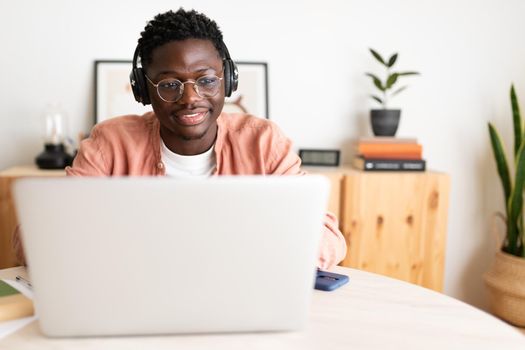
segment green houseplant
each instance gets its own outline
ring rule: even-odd
[[[525,258],[524,241],[523,193],[525,181],[525,136],[523,128],[519,106],[514,87],[515,86],[511,86],[510,94],[513,118],[514,134],[514,145],[513,156],[515,167],[514,183],[510,176],[509,166],[500,136],[492,123],[488,123],[490,138],[499,176],[501,180],[504,192],[506,208],[506,233],[502,248],[505,252],[516,256]]]
[[[389,109],[388,104],[391,98],[395,96],[407,88],[406,85],[398,88],[396,84],[401,76],[418,75],[419,73],[414,71],[400,72],[391,71],[398,60],[398,53],[392,54],[387,61],[375,50],[370,48],[369,50],[372,55],[385,69],[385,78],[383,81],[377,76],[371,73],[364,73],[371,78],[374,85],[379,91],[379,95],[371,95],[371,98],[380,104],[382,109],[371,109],[371,124],[374,135],[379,136],[394,136],[398,128],[401,111],[398,109]]]
[[[498,316],[518,326],[525,326],[525,244],[523,206],[523,195],[525,180],[525,131],[515,90],[512,84],[510,94],[513,120],[514,140],[514,147],[512,152],[514,163],[514,177],[510,175],[509,163],[500,137],[494,125],[489,122],[488,126],[491,143],[497,169],[503,188],[505,203],[505,218],[506,230],[501,250],[497,252],[492,267],[484,276],[489,292],[489,299],[491,311]]]

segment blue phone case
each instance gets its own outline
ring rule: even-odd
[[[348,276],[340,274],[318,270],[317,269],[317,273],[315,283],[315,289],[326,291],[332,291],[340,287],[348,282],[349,280]]]

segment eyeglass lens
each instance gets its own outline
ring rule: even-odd
[[[212,75],[202,76],[195,81],[189,80],[184,83],[174,78],[170,78],[162,80],[157,84],[157,90],[160,97],[167,102],[174,102],[180,99],[184,92],[184,85],[188,83],[192,83],[197,94],[203,98],[215,96],[219,91],[221,85],[219,77]]]

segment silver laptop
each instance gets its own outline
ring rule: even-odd
[[[314,280],[316,260],[328,196],[329,184],[325,178],[314,176],[256,176],[252,177],[223,177],[183,181],[166,178],[29,178],[18,180],[14,190],[17,212],[22,226],[23,238],[40,326],[44,334],[51,336],[76,336],[297,330],[305,326]]]

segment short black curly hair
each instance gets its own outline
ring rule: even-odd
[[[187,11],[182,8],[175,12],[171,10],[157,15],[147,24],[138,41],[139,49],[139,54],[141,58],[141,66],[146,67],[152,62],[152,53],[154,49],[167,43],[173,41],[180,41],[188,39],[204,39],[212,42],[222,58],[225,58],[222,33],[215,21],[211,20],[205,15],[194,10]]]

